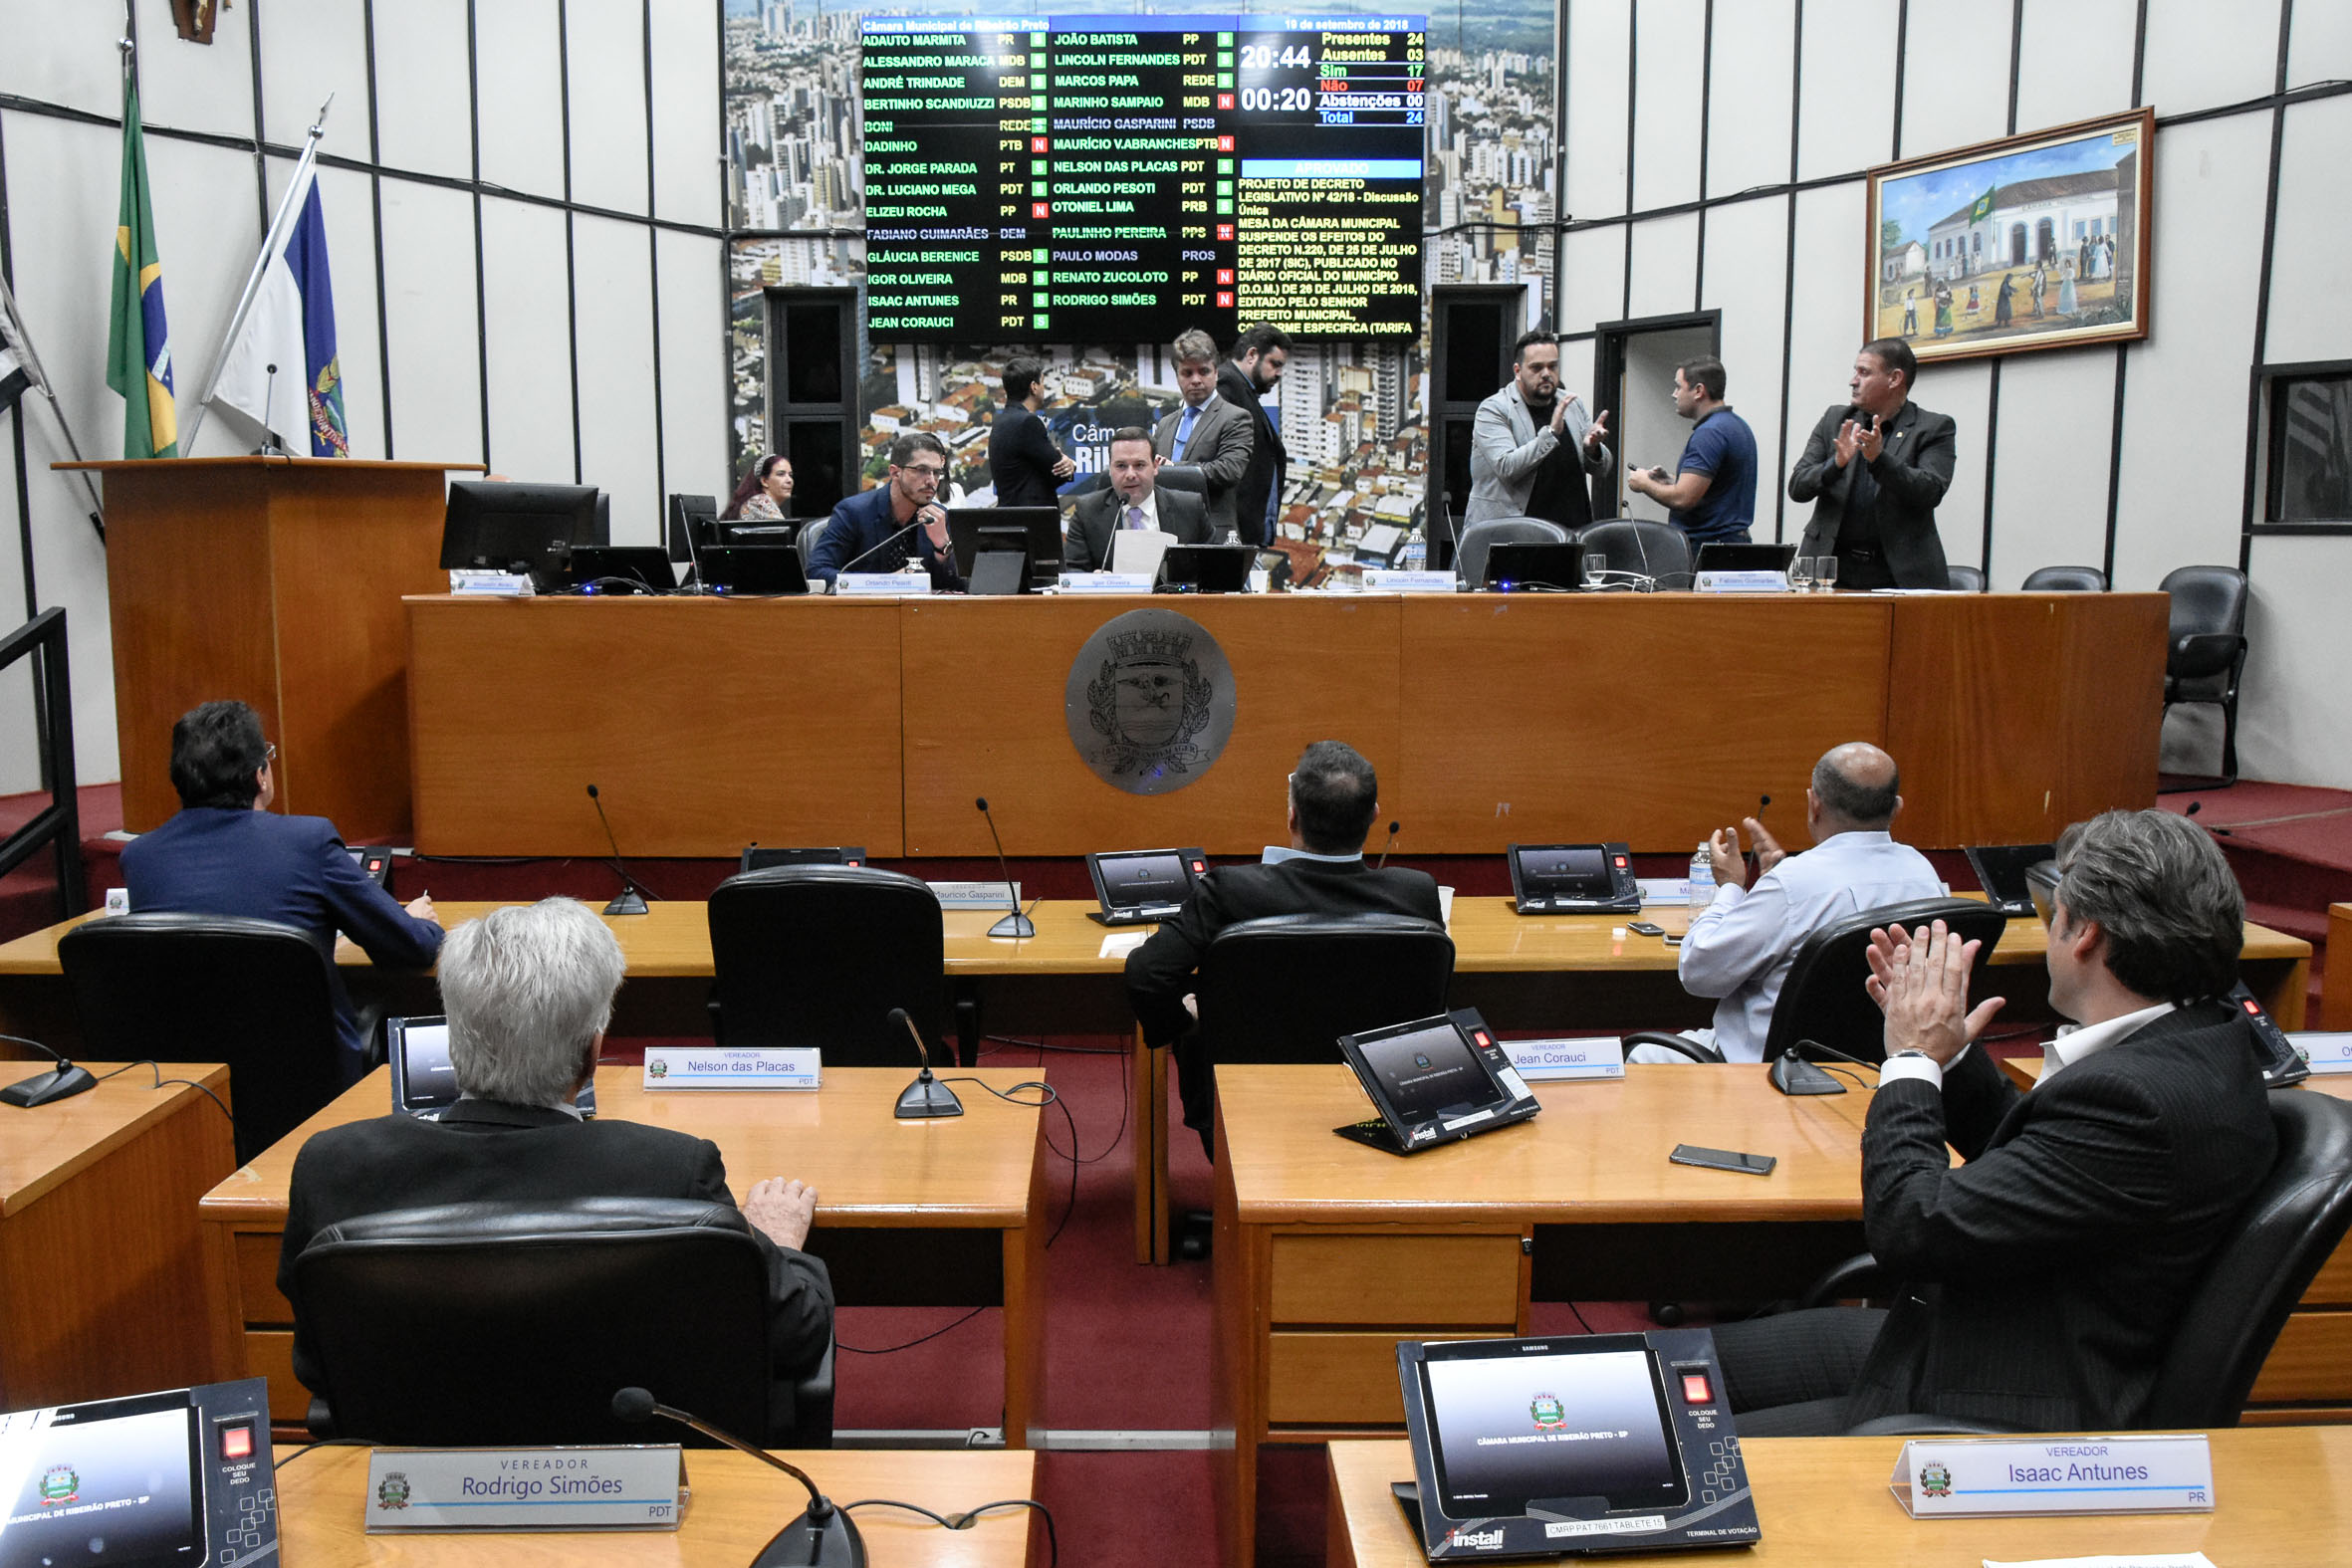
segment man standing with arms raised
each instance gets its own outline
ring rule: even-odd
[[[1857,355],[1851,380],[1852,402],[1825,410],[1789,477],[1787,492],[1792,502],[1818,501],[1799,548],[1800,556],[1837,558],[1837,585],[1842,588],[1948,588],[1948,568],[1934,514],[1951,482],[1955,466],[1956,426],[1952,417],[1924,410],[1910,400],[1918,362],[1903,339],[1889,337],[1866,342]]]
[[[1178,336],[1172,343],[1182,404],[1159,421],[1153,435],[1154,450],[1163,462],[1197,465],[1203,474],[1214,543],[1230,542],[1237,531],[1236,491],[1250,467],[1253,449],[1252,424],[1247,413],[1217,395],[1218,369],[1216,344],[1206,332],[1194,328]]]
[[[1605,443],[1606,417],[1589,418],[1579,399],[1559,393],[1559,344],[1550,333],[1538,330],[1524,335],[1516,343],[1513,381],[1481,403],[1475,418],[1471,467],[1473,489],[1464,514],[1466,524],[1494,518],[1536,517],[1576,531],[1592,522],[1586,477],[1608,475],[1615,459]]]

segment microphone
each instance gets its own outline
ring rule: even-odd
[[[890,535],[837,569],[836,574],[836,588],[838,573],[852,570],[870,558],[893,545],[903,536],[924,525],[923,512],[920,508],[912,521],[896,530]]]
[[[2200,823],[2199,826],[2205,826],[2209,832],[2221,837],[2229,837],[2234,836],[2232,829]],[[2183,815],[2187,817],[2195,817],[2201,812],[2203,800],[2191,801]]]
[[[616,839],[601,803],[597,785],[590,782],[586,787],[606,833],[612,852],[610,864],[622,881],[623,891],[607,903],[602,912],[606,916],[648,915],[646,901],[627,873],[621,859]]]
[[[782,1568],[786,1565],[808,1565],[813,1568],[860,1568],[867,1561],[862,1539],[849,1513],[831,1503],[805,1471],[687,1413],[658,1403],[649,1391],[631,1385],[615,1392],[609,1409],[616,1420],[636,1425],[655,1415],[669,1419],[795,1477],[807,1489],[810,1499],[806,1509],[783,1527],[754,1558],[753,1568]]]
[[[269,421],[268,413],[274,400],[274,379],[279,367],[274,361],[265,365],[266,374],[263,425],[266,438],[255,455],[288,455]]]
[[[1037,935],[1034,923],[1021,909],[1018,891],[1010,877],[1009,866],[985,796],[976,798],[975,804],[988,822],[1000,864],[1000,869],[1007,886],[1012,912],[989,929],[987,935],[993,938],[1028,938]]]
[[[0,1089],[0,1103],[30,1108],[88,1091],[96,1086],[97,1079],[85,1069],[72,1063],[68,1057],[42,1042],[13,1035],[0,1035],[0,1038],[31,1045],[53,1056],[58,1064],[55,1068]]]
[[[892,1025],[904,1027],[915,1043],[922,1064],[918,1076],[899,1096],[894,1114],[897,1119],[913,1119],[961,1116],[965,1111],[954,1091],[934,1077],[929,1061],[928,1049],[920,1031],[904,1008],[892,1008],[886,1020]]]
[[[1768,1075],[1771,1085],[1785,1095],[1821,1095],[1846,1093],[1845,1086],[1805,1058],[1802,1052],[1815,1051],[1855,1065],[1877,1070],[1881,1065],[1827,1046],[1813,1039],[1800,1039],[1772,1061]]]
[[[1400,821],[1392,820],[1389,824],[1387,838],[1381,855],[1374,869],[1384,869],[1386,861],[1392,849],[1401,825]]]

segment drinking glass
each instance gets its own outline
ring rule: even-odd
[[[1834,591],[1838,570],[1838,560],[1834,555],[1816,559],[1813,575],[1814,591],[1827,593]]]
[[[1608,559],[1606,554],[1590,553],[1583,556],[1583,583],[1588,587],[1598,585],[1607,572]]]
[[[1791,560],[1787,576],[1788,584],[1792,591],[1801,594],[1809,590],[1813,577],[1814,558],[1797,557]]]

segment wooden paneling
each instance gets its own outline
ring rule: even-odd
[[[733,856],[748,842],[858,843],[880,857],[900,855],[900,612],[892,599],[825,599],[797,602],[691,597],[461,602],[444,597],[409,600],[409,658],[417,846],[431,854],[604,855],[607,841],[584,786],[596,783],[624,856]],[[966,674],[958,688],[966,703],[977,695]]]
[[[247,1376],[262,1377],[268,1381],[270,1414],[275,1424],[302,1425],[307,1418],[310,1396],[295,1374],[293,1366],[293,1332],[289,1330],[254,1330],[246,1333]]]
[[[1888,723],[1887,649],[1893,602],[1858,595],[1771,599],[1693,594],[1408,597],[1403,605],[1403,678],[1415,695],[1406,709],[1402,768],[1383,812],[1404,822],[1399,848],[1420,853],[1500,853],[1507,843],[1624,839],[1641,851],[1689,849],[1711,830],[1754,810],[1761,792],[1780,801],[1767,818],[1784,828],[1802,821],[1803,787],[1819,755],[1842,741],[1884,741]]]
[[[2328,931],[2321,988],[2321,1015],[2318,1026],[2330,1030],[2352,1030],[2352,902],[2330,904],[2328,915]]]
[[[1395,1350],[1400,1340],[1440,1340],[1476,1337],[1459,1333],[1400,1329],[1381,1332],[1274,1332],[1269,1339],[1267,1421],[1274,1426],[1319,1427],[1373,1425],[1402,1426],[1404,1420]]]
[[[233,1239],[244,1312],[248,1322],[286,1324],[293,1321],[292,1305],[277,1287],[276,1277],[281,1251],[281,1234],[277,1232],[238,1232]]]
[[[1278,1233],[1272,1239],[1272,1315],[1274,1322],[1298,1325],[1387,1324],[1511,1327],[1518,1317],[1523,1251],[1519,1235],[1321,1235]]]
[[[1286,842],[1287,778],[1304,746],[1318,739],[1343,739],[1367,756],[1384,777],[1384,811],[1395,805],[1400,714],[1399,601],[1391,596],[1274,597],[1239,595],[1136,600],[1106,597],[912,599],[905,602],[905,852],[910,855],[990,855],[993,844],[973,799],[987,796],[1011,854],[1058,856],[1137,844],[1199,844],[1213,854],[1254,854],[1267,843]],[[1213,635],[1234,672],[1235,724],[1225,752],[1196,781],[1162,795],[1133,795],[1104,783],[1087,769],[1070,742],[1063,698],[1073,661],[1098,627],[1135,608],[1176,610]]]
[[[2052,821],[2058,829],[2112,807],[2139,808],[2155,805],[2163,711],[2162,700],[2169,620],[2169,596],[2161,593],[2115,594],[2054,594],[2066,603],[2052,606],[2056,633],[2054,659],[2046,666],[2018,670],[2018,680],[2053,681],[2062,693],[2056,729],[2046,733],[2056,744],[2056,767],[2048,770],[2053,791]],[[1989,771],[2016,765],[2019,738],[2014,726],[2000,726],[1984,738],[1979,765]]]
[[[2352,1387],[2352,1311],[2300,1311],[2290,1314],[2248,1396],[2249,1404],[2343,1402]]]

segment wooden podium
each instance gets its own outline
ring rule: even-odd
[[[410,829],[406,685],[407,627],[401,596],[446,589],[438,560],[448,470],[479,471],[480,465],[250,456],[55,464],[105,474],[112,636],[124,827],[135,832],[154,828],[178,808],[168,776],[171,726],[182,713],[206,700],[236,698],[252,704],[277,747],[275,810],[330,817],[353,840],[405,837]]]

